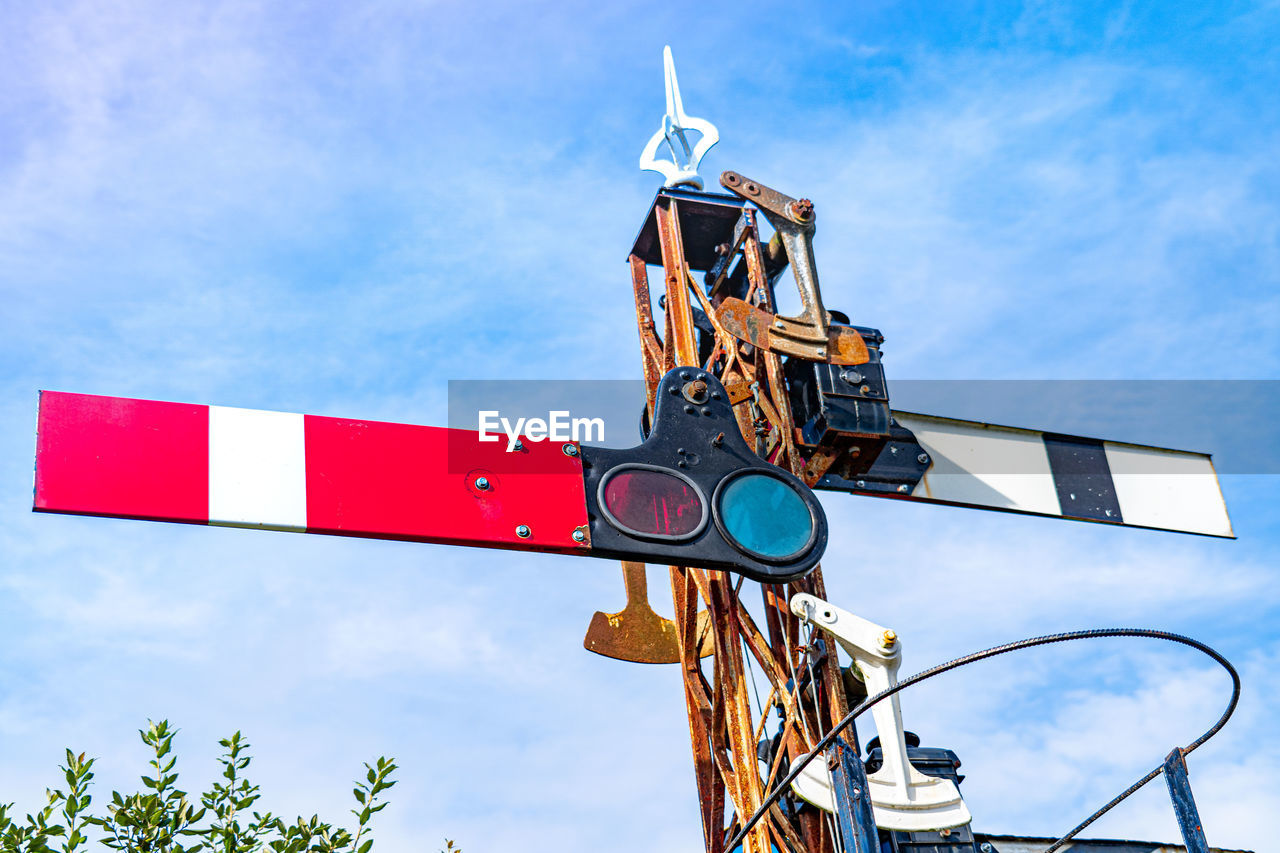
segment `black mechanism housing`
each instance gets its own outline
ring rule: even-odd
[[[898,424],[890,407],[888,388],[881,359],[882,334],[876,329],[854,326],[865,342],[871,359],[864,364],[848,367],[790,358],[784,362],[790,400],[803,444],[836,453],[836,460],[815,486],[822,490],[910,495],[929,467],[929,458],[910,430]]]
[[[945,830],[902,831],[880,830],[881,848],[886,853],[983,853],[975,839],[970,824]],[[913,732],[905,732],[908,761],[924,775],[947,778],[959,785],[965,778],[957,772],[961,764],[955,752],[949,749],[932,747],[921,747],[919,738]],[[869,741],[865,769],[869,775],[879,770],[883,762],[878,736]]]
[[[636,447],[622,450],[587,446],[581,447],[593,555],[627,560],[733,571],[765,583],[794,580],[807,574],[821,558],[829,536],[825,513],[810,488],[798,478],[756,456],[742,438],[725,389],[713,374],[698,368],[677,368],[666,374],[658,385],[653,426],[644,442]],[[718,502],[727,484],[748,473],[762,473],[789,486],[808,508],[813,531],[803,548],[781,560],[769,560],[734,542],[724,525]],[[703,502],[706,515],[701,525],[676,537],[629,533],[603,504],[603,487],[612,475],[625,470],[658,471],[673,474],[692,486]]]
[[[793,411],[805,444],[816,446],[851,437],[862,449],[861,455],[870,463],[889,436],[890,422],[889,398],[879,348],[884,339],[877,329],[854,327],[862,336],[871,358],[867,363],[847,367],[793,358],[786,360],[785,369]]]

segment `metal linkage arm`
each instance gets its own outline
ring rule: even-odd
[[[898,695],[894,694],[872,708],[883,754],[883,766],[867,777],[876,824],[887,830],[929,830],[962,826],[972,819],[953,780],[922,774],[909,762]],[[790,604],[793,613],[810,621],[832,635],[854,660],[862,674],[870,696],[896,686],[901,657],[901,645],[893,631],[865,620],[812,595],[801,593],[792,597]],[[813,802],[822,795],[811,788],[797,787],[797,793]]]

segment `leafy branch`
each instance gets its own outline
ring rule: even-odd
[[[45,806],[21,820],[12,815],[13,804],[0,804],[0,853],[76,853],[92,839],[118,853],[369,853],[373,846],[372,817],[388,805],[382,795],[397,783],[391,777],[398,768],[393,760],[382,757],[367,765],[364,779],[355,781],[355,832],[320,820],[317,814],[288,823],[271,813],[252,810],[261,797],[260,789],[244,775],[251,762],[250,745],[239,732],[219,741],[222,773],[195,805],[179,786],[173,744],[177,731],[166,721],[150,722],[138,735],[151,752],[148,775],[141,776],[142,790],[128,795],[113,790],[105,816],[90,813],[94,759],[68,749],[61,769],[66,789],[46,790]],[[449,839],[445,853],[462,853]]]

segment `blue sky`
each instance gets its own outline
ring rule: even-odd
[[[0,5],[0,295],[0,798],[31,807],[67,746],[100,756],[99,799],[144,769],[134,731],[150,717],[174,720],[190,790],[212,778],[216,738],[244,729],[269,808],[341,817],[360,761],[394,754],[404,769],[379,833],[381,849],[418,849],[447,834],[467,849],[694,850],[700,843],[678,674],[594,657],[580,648],[591,613],[623,604],[617,569],[600,561],[30,514],[35,391],[41,388],[443,425],[447,379],[639,377],[625,257],[658,180],[634,165],[662,112],[661,46],[672,44],[688,111],[717,123],[722,139],[703,171],[737,170],[819,206],[817,252],[827,304],[885,332],[889,376],[916,379],[1272,379],[1280,374],[1280,7],[1277,3],[613,4],[10,2]],[[1189,762],[1211,843],[1261,849],[1272,843],[1280,646],[1275,477],[1230,476],[1224,485],[1239,541],[1221,541],[834,496],[823,498],[835,533],[824,565],[832,600],[902,635],[908,672],[986,645],[1053,630],[1120,624],[1166,627],[1209,641],[1243,669],[1246,693],[1235,721]],[[977,830],[1047,834],[1064,831],[1217,717],[1227,681],[1188,653],[1120,643],[1053,650],[975,667],[904,696],[908,727],[961,754]],[[1096,826],[1103,837],[1177,838],[1164,792],[1155,784]]]

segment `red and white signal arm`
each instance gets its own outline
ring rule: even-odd
[[[536,551],[697,566],[734,571],[771,583],[801,577],[817,563],[827,543],[826,517],[811,490],[798,479],[757,458],[739,435],[727,394],[714,376],[685,368],[663,378],[653,429],[643,445],[625,451],[525,439],[517,453],[466,430],[45,391],[40,395],[34,509],[39,511]]]

